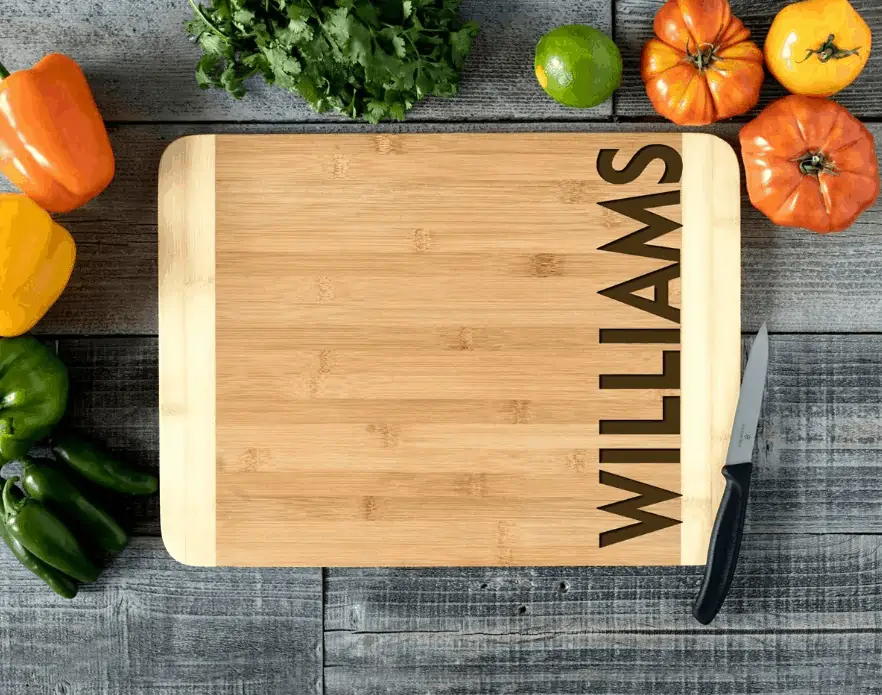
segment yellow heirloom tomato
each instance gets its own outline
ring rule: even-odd
[[[765,44],[765,56],[769,69],[782,85],[792,93],[815,96],[830,96],[850,85],[866,66],[871,50],[872,36],[870,28],[848,0],[804,0],[787,6],[775,18]]]

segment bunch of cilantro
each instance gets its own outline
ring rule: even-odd
[[[298,94],[318,113],[329,111],[375,123],[384,119],[402,120],[415,103],[428,96],[449,97],[457,93],[462,68],[479,28],[475,22],[462,23],[459,13],[460,0],[214,0],[209,7],[197,4],[198,0],[189,0],[196,17],[186,27],[205,52],[197,65],[196,79],[201,88],[222,87],[238,99],[245,95],[245,80],[259,73],[270,83]]]

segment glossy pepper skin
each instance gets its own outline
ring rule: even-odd
[[[0,65],[0,171],[24,193],[46,210],[56,213],[67,212],[80,207],[103,191],[109,184],[115,174],[115,160],[105,126],[83,72],[71,58],[58,54],[49,54],[31,69],[10,73]]]
[[[44,463],[37,463],[29,459],[24,459],[21,477],[23,489],[29,496],[45,505],[64,520],[70,523],[72,528],[82,532],[80,538],[88,538],[94,545],[111,554],[117,554],[125,548],[128,542],[128,536],[108,512],[93,503],[60,471]]]
[[[876,201],[880,191],[880,174],[873,136],[862,123],[836,102],[821,98],[792,95],[772,103],[754,120],[741,129],[740,138],[748,192],[752,204],[778,225],[803,228],[820,233],[840,232],[852,225],[860,215]]]
[[[69,434],[64,434],[53,439],[53,450],[58,457],[86,479],[102,487],[121,493],[133,495],[152,495],[158,490],[158,479],[152,475],[127,468],[101,448],[94,444]]]
[[[0,536],[13,554],[23,566],[49,586],[58,595],[67,599],[72,599],[77,595],[78,591],[76,582],[65,574],[45,563],[30,552],[24,546],[8,529],[0,514]],[[15,503],[21,500],[22,496],[18,489],[13,487],[10,494]]]
[[[67,369],[55,353],[33,337],[23,337],[0,339],[0,464],[19,458],[28,453],[33,443],[46,436],[62,417],[66,409],[69,383]]]
[[[12,536],[21,542],[24,547],[42,561],[80,581],[93,582],[98,578],[98,570],[88,557],[75,537],[62,521],[39,502],[29,497],[16,501],[11,492],[11,487],[19,480],[16,476],[6,481],[2,494],[5,524]]]
[[[869,26],[848,0],[805,0],[788,5],[782,9],[773,22],[764,46],[767,65],[778,81],[791,93],[814,96],[830,96],[849,86],[864,69],[869,59],[872,45],[872,34]]]
[[[0,303],[0,337],[20,336],[35,326],[59,297],[67,285],[75,263],[76,247],[73,238],[64,228],[54,223],[51,217],[32,200],[22,195],[0,194]]]

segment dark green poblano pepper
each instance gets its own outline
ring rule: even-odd
[[[27,496],[18,500],[12,490],[19,477],[13,477],[6,481],[2,492],[3,516],[7,531],[29,551],[39,559],[79,581],[92,582],[98,578],[98,571],[76,538],[60,519],[35,499]]]
[[[62,572],[45,563],[30,552],[10,531],[6,525],[2,514],[0,514],[0,537],[23,566],[43,581],[56,593],[66,599],[71,599],[75,597],[78,591],[76,582]],[[10,497],[17,503],[24,496],[13,486],[10,490]]]
[[[21,476],[23,489],[29,496],[45,505],[62,519],[70,523],[73,530],[81,532],[79,537],[87,540],[105,552],[113,554],[121,552],[127,546],[128,538],[125,532],[109,513],[86,497],[76,485],[58,469],[47,463],[38,463],[26,457],[23,461]]]
[[[103,448],[94,443],[69,434],[53,435],[53,449],[58,458],[86,479],[102,487],[121,493],[135,495],[152,495],[158,491],[158,479],[151,474],[126,467]]]

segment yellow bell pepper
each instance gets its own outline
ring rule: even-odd
[[[27,197],[13,194],[0,194],[0,336],[11,337],[25,333],[35,326],[59,297],[67,285],[74,266],[76,251],[75,243],[68,231],[54,222],[48,213]]]
[[[779,12],[770,29],[764,50],[769,69],[782,85],[792,93],[813,96],[830,96],[850,85],[864,69],[870,56],[872,40],[872,33],[866,22],[848,0],[803,0],[787,6]]]

